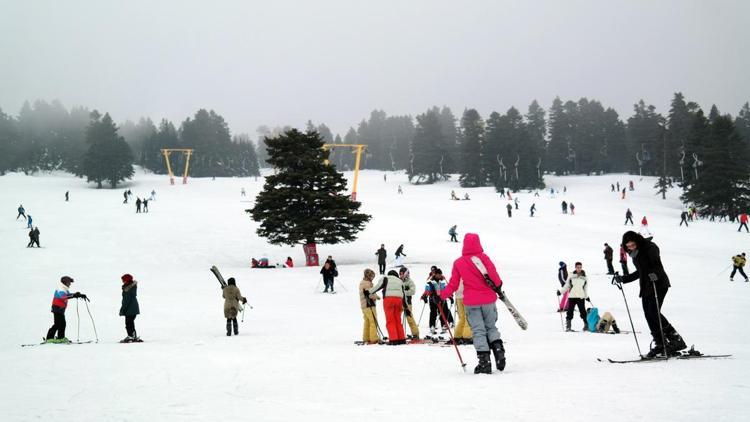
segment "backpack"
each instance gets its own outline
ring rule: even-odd
[[[587,315],[587,320],[589,328],[589,331],[594,332],[596,332],[596,328],[599,322],[599,315],[598,308],[594,307],[593,307],[588,310]]]

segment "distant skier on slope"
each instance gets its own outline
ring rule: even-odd
[[[608,275],[613,275],[615,272],[614,268],[612,264],[613,260],[613,249],[607,244],[609,243],[604,243],[604,248],[605,246],[604,252],[603,250],[605,260],[607,265]]]
[[[25,214],[25,210],[23,206],[24,205],[19,205],[18,209],[17,207],[18,214],[16,220],[20,217],[23,217],[25,221],[27,218]]]
[[[39,227],[34,227],[34,228],[30,230],[29,235],[30,240],[27,246],[28,247],[33,247],[35,243],[38,248],[40,248],[41,247],[39,241],[40,232],[38,228]]]
[[[453,242],[458,242],[457,237],[457,225],[453,225],[449,230],[448,233],[450,236],[450,241]]]
[[[535,203],[534,202],[530,208],[530,216],[533,217],[535,217],[534,216],[536,209]]]
[[[645,215],[642,219],[641,222],[641,227],[639,231],[639,232],[643,233],[645,231],[650,237],[652,234],[649,229],[648,225],[648,221]]]
[[[748,215],[744,212],[739,215],[739,219],[740,225],[737,231],[740,232],[743,227],[746,229],[746,232],[750,232],[750,230],[748,230],[748,224],[747,226],[748,219]]]
[[[686,227],[690,227],[688,225],[688,212],[686,211],[682,211],[680,216],[681,220],[679,226],[682,226],[684,223]]]
[[[739,272],[744,278],[746,283],[748,282],[748,278],[743,269],[746,263],[746,257],[744,251],[743,253],[736,255],[732,258],[733,269],[730,275],[730,281],[733,281],[733,278],[736,272]]]
[[[329,292],[329,288],[331,293],[335,293],[334,288],[334,279],[338,274],[338,273],[334,266],[328,261],[326,261],[320,271],[320,274],[322,274],[325,287],[324,292],[325,293]]]
[[[237,316],[240,308],[239,301],[243,304],[247,303],[246,297],[242,296],[240,290],[236,285],[236,280],[231,276],[227,281],[227,286],[222,288],[222,296],[225,300],[224,305],[224,316],[226,319],[226,335],[231,336],[233,330],[235,336],[239,334]]]
[[[377,261],[379,269],[379,272],[381,275],[385,273],[387,252],[384,247],[384,244],[381,244],[381,247],[374,253],[377,257]]]
[[[402,243],[397,249],[395,253],[395,257],[394,266],[399,267],[402,265],[402,261],[403,261],[402,257],[406,257],[406,256],[403,252],[404,245]]]
[[[632,217],[633,215],[630,209],[628,208],[626,211],[625,217],[625,221],[624,225],[627,225],[628,221],[629,221],[631,225],[635,225],[634,224]]]
[[[511,204],[509,202],[506,206],[508,217],[511,218],[512,216],[512,212],[513,208]]]
[[[46,340],[47,343],[72,343],[65,336],[66,323],[65,316],[65,312],[68,303],[68,299],[73,298],[80,298],[84,300],[88,300],[87,296],[79,292],[70,293],[69,288],[74,279],[68,276],[62,276],[60,282],[60,286],[55,290],[51,308],[54,318],[54,325],[47,331]]]
[[[563,200],[561,203],[562,212],[563,214],[567,214],[568,206],[567,202]]]
[[[136,282],[131,274],[125,274],[120,277],[123,283],[122,288],[122,300],[119,315],[125,317],[125,324],[127,336],[120,342],[122,343],[141,342],[142,341],[137,335],[134,322],[137,316],[140,312],[139,305],[137,298],[137,280]]]
[[[502,372],[506,365],[505,349],[496,325],[497,321],[497,313],[496,302],[498,298],[497,294],[487,283],[482,273],[470,259],[474,256],[478,257],[484,265],[492,282],[499,288],[503,283],[492,261],[483,251],[479,236],[474,233],[467,233],[464,237],[462,256],[454,261],[449,284],[439,293],[438,298],[442,301],[452,296],[462,281],[464,286],[463,299],[473,337],[473,344],[477,353],[478,363],[474,370],[475,374],[492,372],[492,366],[490,360],[490,349],[494,355],[497,369]]]

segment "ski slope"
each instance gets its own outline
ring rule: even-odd
[[[508,219],[504,200],[491,188],[461,189],[455,180],[428,186],[410,186],[403,173],[364,171],[360,176],[358,197],[373,218],[356,243],[318,246],[321,258],[332,254],[339,267],[335,295],[321,294],[319,268],[250,269],[249,258],[265,256],[278,263],[290,255],[298,266],[305,262],[301,247],[274,247],[255,235],[256,225],[245,212],[262,186],[263,178],[190,179],[187,185],[169,186],[167,177],[137,172],[135,179],[115,190],[99,190],[68,174],[12,175],[0,176],[0,280],[3,286],[0,346],[0,413],[3,421],[249,421],[329,421],[502,420],[519,421],[586,420],[733,421],[748,420],[743,399],[750,388],[750,337],[745,330],[750,302],[750,283],[728,281],[730,258],[748,246],[750,235],[737,232],[735,224],[701,221],[679,228],[679,191],[671,190],[666,201],[654,194],[654,180],[626,175],[546,177],[546,183],[565,195],[519,193],[520,208]],[[375,251],[384,242],[390,258],[402,242],[413,279],[421,286],[432,264],[449,271],[453,260],[460,255],[461,244],[449,243],[448,228],[456,223],[460,240],[467,231],[479,233],[485,250],[497,265],[508,295],[529,322],[529,331],[521,331],[504,308],[499,308],[499,329],[506,343],[508,364],[505,372],[479,376],[471,374],[477,358],[472,346],[459,347],[468,369],[462,373],[454,349],[422,345],[394,347],[352,345],[361,338],[362,321],[356,289],[365,268],[377,269]],[[633,336],[562,332],[556,297],[558,261],[582,261],[589,276],[589,290],[594,306],[613,313],[622,329],[631,329],[620,291],[609,284],[602,244],[619,245],[626,207],[632,209],[636,223],[646,214],[672,285],[663,311],[686,341],[705,353],[732,353],[733,359],[659,362],[624,365],[597,362],[596,357],[637,358]],[[72,290],[87,293],[99,338],[98,344],[19,346],[39,341],[52,323],[50,300],[62,274],[75,278]],[[226,337],[220,286],[208,268],[217,264],[226,278],[233,276],[254,309],[246,311],[238,337]],[[121,274],[132,273],[137,281],[141,313],[135,322],[142,344],[118,344],[125,335],[124,318],[119,317]],[[69,339],[93,340],[95,336],[86,308],[80,303],[80,334],[75,300],[71,300],[66,314]],[[648,331],[634,282],[625,289],[642,349],[648,350]],[[14,218],[21,203],[41,230],[41,249],[28,249],[26,224]],[[154,188],[158,195],[147,214],[136,214],[134,204],[121,204],[125,188],[144,198]],[[637,189],[624,200],[610,190],[610,183],[632,181]],[[574,202],[577,215],[562,215],[560,201]],[[471,195],[471,201],[449,201],[451,189]],[[427,334],[427,311],[419,328]],[[536,217],[529,217],[528,208],[536,202]],[[583,322],[576,316],[572,327],[580,329]],[[423,304],[414,305],[417,317]],[[378,320],[385,326],[381,307]]]

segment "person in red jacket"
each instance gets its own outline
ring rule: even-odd
[[[464,289],[463,296],[465,309],[472,332],[474,346],[477,352],[479,363],[474,370],[475,374],[492,372],[492,366],[490,362],[490,350],[494,353],[497,369],[503,371],[506,364],[505,351],[499,332],[496,326],[497,318],[497,310],[496,305],[497,295],[496,290],[502,286],[502,281],[492,261],[483,251],[478,234],[466,232],[463,243],[462,256],[454,261],[450,279],[448,285],[440,292],[438,299],[444,300],[452,296],[462,282]],[[490,287],[479,268],[472,261],[472,257],[477,257],[484,266],[490,279],[494,284],[495,288]]]
[[[748,216],[745,212],[741,213],[739,217],[740,225],[738,229],[738,232],[742,230],[743,225],[747,232],[749,232],[747,223],[748,221]]]
[[[287,257],[287,259],[285,263],[285,265],[287,268],[291,268],[295,265],[293,265],[293,261],[291,257]]]
[[[648,221],[645,215],[642,219],[641,222],[641,227],[639,232],[642,233],[645,231],[649,235],[651,236],[652,234],[649,229],[648,226]]]

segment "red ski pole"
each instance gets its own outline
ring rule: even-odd
[[[443,323],[446,327],[448,331],[452,343],[455,349],[459,359],[463,371],[466,372],[466,364],[463,360],[454,338],[449,325],[448,324],[442,308],[443,303],[442,299],[437,305]]]

